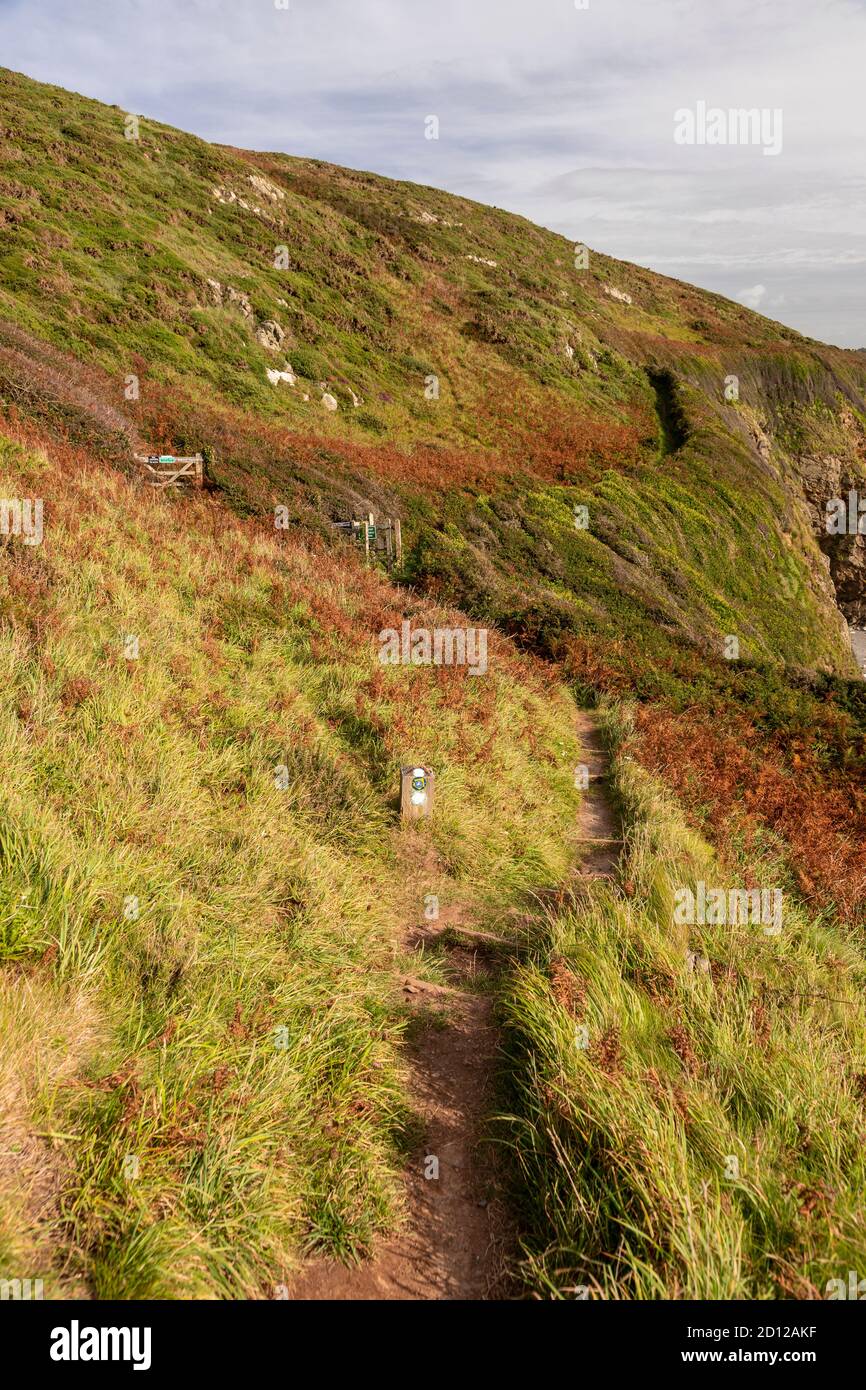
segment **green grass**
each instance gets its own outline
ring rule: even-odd
[[[39,549],[14,540],[6,551],[0,602],[4,771],[0,787],[2,1077],[14,1125],[36,1157],[0,1186],[4,1234],[2,1269],[30,1270],[61,1294],[84,1286],[98,1298],[267,1297],[311,1249],[355,1259],[400,1218],[398,1171],[412,1118],[399,1055],[405,1016],[398,992],[403,930],[419,919],[429,892],[487,911],[562,873],[575,800],[570,702],[498,641],[484,679],[456,669],[381,667],[370,611],[398,598],[378,576],[242,523],[210,504],[157,497],[99,469],[69,473],[0,440],[0,492],[49,497],[46,538]],[[438,771],[437,815],[429,832],[401,829],[393,807],[400,761],[428,758]],[[42,1166],[50,1176],[47,1208],[38,1216],[25,1188]],[[477,756],[481,743],[497,769],[494,782]],[[129,633],[140,639],[137,660],[123,655]],[[274,784],[278,767],[289,770],[286,790]]]
[[[512,1109],[499,1122],[519,1177],[517,1196],[526,1230],[524,1273],[529,1289],[540,1297],[569,1298],[582,1288],[601,1298],[755,1299],[824,1296],[826,1284],[863,1260],[864,1181],[862,1059],[866,1045],[863,940],[804,907],[791,890],[779,846],[769,839],[738,863],[722,869],[709,846],[685,826],[673,800],[622,751],[614,760],[615,787],[623,809],[627,845],[621,876],[628,889],[590,884],[578,907],[548,918],[539,949],[507,982],[501,1002]],[[675,926],[674,891],[701,878],[709,884],[739,886],[750,869],[760,884],[785,887],[783,930],[779,937],[766,936],[759,925]],[[606,720],[615,747],[621,746],[630,729],[628,710],[610,706]],[[707,959],[711,974],[688,969],[687,950]]]

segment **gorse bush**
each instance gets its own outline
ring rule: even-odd
[[[312,380],[320,380],[328,377],[328,367],[324,357],[313,349],[297,347],[291,349],[287,355],[293,369],[299,376]]]

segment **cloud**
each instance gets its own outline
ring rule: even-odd
[[[735,297],[747,307],[754,310],[759,309],[766,296],[767,292],[766,287],[762,284],[757,284],[749,288],[741,289]]]
[[[853,0],[822,6],[793,6],[786,0],[728,0],[720,7],[698,0],[592,0],[585,11],[564,0],[434,0],[290,0],[286,11],[270,0],[78,0],[71,6],[46,6],[43,0],[0,0],[0,51],[7,66],[225,143],[309,155],[445,188],[522,214],[604,251],[734,295],[745,272],[767,288],[766,304],[783,301],[789,322],[811,335],[851,345],[862,343],[866,293],[861,269],[866,182],[862,174],[860,97],[866,10]],[[774,159],[763,158],[760,147],[675,145],[674,112],[701,102],[720,107],[782,108],[785,149]],[[424,140],[424,118],[439,116],[440,140]]]

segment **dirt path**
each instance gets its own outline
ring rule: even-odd
[[[464,935],[461,925],[444,912],[439,922],[415,929],[410,944],[419,949],[447,940],[447,970],[451,983],[444,988],[410,976],[403,979],[403,995],[419,1019],[409,1045],[411,1096],[423,1130],[423,1141],[413,1154],[405,1174],[407,1226],[379,1249],[374,1259],[356,1268],[320,1259],[308,1265],[290,1295],[299,1300],[472,1300],[496,1297],[510,1234],[492,1152],[482,1141],[485,1122],[492,1109],[497,1038],[489,995],[478,991],[493,968],[491,959],[500,949],[489,941],[480,943]]]
[[[589,783],[581,804],[579,819],[579,846],[580,856],[578,871],[582,877],[599,878],[610,878],[614,876],[622,845],[619,826],[613,807],[608,784],[609,762],[608,755],[602,744],[598,720],[592,711],[580,709],[577,713],[576,727],[581,746],[581,758],[588,771]]]
[[[449,983],[445,988],[408,976],[403,982],[404,997],[419,1017],[409,1047],[411,1096],[423,1130],[423,1143],[415,1150],[405,1175],[407,1224],[366,1263],[351,1268],[330,1260],[313,1260],[303,1270],[289,1293],[294,1300],[487,1300],[507,1297],[507,1262],[514,1239],[493,1147],[483,1142],[486,1122],[494,1107],[493,1080],[498,1047],[489,986],[520,944],[466,927],[458,913],[442,912],[439,921],[413,929],[406,944],[415,949],[444,950]],[[591,780],[582,800],[579,823],[581,858],[576,872],[581,876],[612,877],[618,855],[617,827],[606,789],[607,757],[601,745],[597,722],[590,712],[578,711],[578,733]]]

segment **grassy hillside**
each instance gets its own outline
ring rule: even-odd
[[[217,506],[154,496],[70,452],[45,454],[0,437],[0,492],[50,495],[49,539],[38,549],[13,539],[4,549],[0,587],[3,742],[0,1038],[5,1158],[0,1173],[0,1271],[29,1271],[46,1279],[46,1297],[86,1290],[98,1297],[270,1296],[306,1249],[361,1253],[400,1210],[396,1174],[412,1121],[401,1078],[403,931],[422,917],[427,894],[483,915],[559,878],[566,867],[576,794],[570,769],[576,755],[569,701],[528,661],[494,640],[484,680],[456,668],[382,666],[368,620],[433,622],[433,608],[406,600],[371,572],[237,520]],[[429,759],[437,769],[438,813],[428,833],[401,828],[393,808],[400,762]],[[125,655],[131,634],[139,638],[138,658]]]
[[[412,545],[406,575],[549,645],[564,631],[622,634],[669,655],[668,634],[706,648],[733,631],[746,656],[850,672],[851,665],[800,481],[799,462],[814,451],[862,474],[865,366],[862,354],[826,349],[727,301],[591,252],[585,269],[573,245],[518,218],[444,193],[307,161],[218,148],[142,118],[131,141],[124,112],[4,72],[0,81],[0,317],[6,320],[0,364],[9,397],[57,413],[57,383],[47,379],[44,342],[99,371],[76,390],[66,382],[65,416],[83,413],[115,438],[123,423],[151,448],[209,447],[212,479],[241,510],[287,504],[305,522],[363,505],[404,513]],[[588,530],[574,535],[574,506],[588,507]],[[269,382],[268,371],[294,374],[294,384]],[[726,382],[740,382],[739,401],[725,399]]]
[[[4,544],[0,565],[7,758],[2,786],[4,1081],[25,1163],[0,1172],[9,1258],[53,1269],[56,1288],[132,1297],[265,1292],[311,1247],[351,1257],[397,1220],[396,1175],[412,1124],[402,1076],[401,930],[431,892],[493,914],[568,871],[575,757],[567,694],[609,708],[628,847],[617,885],[534,927],[537,950],[502,982],[509,1150],[524,1177],[525,1279],[543,1297],[585,1285],[611,1296],[765,1296],[817,1290],[829,1264],[858,1265],[862,931],[866,914],[866,685],[857,678],[844,623],[866,612],[857,538],[824,535],[824,503],[866,481],[866,355],[824,346],[719,297],[606,257],[509,214],[434,190],[287,156],[221,148],[143,118],[130,140],[128,113],[0,70],[0,396],[4,495],[45,498],[44,545]],[[778,942],[714,932],[691,942],[673,928],[670,895],[702,873],[737,886],[782,885],[790,927]],[[379,665],[377,632],[409,615],[492,627],[489,674]],[[403,518],[404,567],[390,576],[363,567],[332,522],[371,511]],[[134,450],[205,451],[206,496],[156,499],[139,485]],[[394,821],[395,768],[409,757],[437,765],[440,803],[428,834],[401,831]],[[586,1055],[570,1047],[578,1023],[596,1040]],[[708,959],[711,974],[689,972],[687,949]],[[732,1185],[720,1160],[733,1153],[743,1176]],[[274,531],[274,506],[287,507],[290,530]],[[127,634],[140,635],[139,658],[124,658]],[[121,1176],[127,1156],[140,1157],[138,1179]]]
[[[830,832],[848,838],[864,815],[856,784],[864,766],[863,701],[832,579],[856,612],[853,537],[830,550],[823,528],[823,503],[866,476],[864,355],[823,347],[725,300],[590,252],[587,269],[576,268],[573,245],[516,217],[432,190],[300,160],[220,149],[142,118],[136,140],[125,139],[126,113],[4,72],[0,196],[0,387],[14,414],[37,419],[127,471],[132,447],[205,448],[212,485],[236,512],[267,518],[280,503],[299,529],[334,544],[332,518],[373,511],[403,517],[406,582],[562,661],[584,693],[627,691],[664,710],[678,748],[728,735],[739,791],[769,763],[801,782],[807,766],[812,784],[800,794]],[[696,798],[703,808],[734,790],[708,758]],[[837,898],[839,877],[814,852],[805,870]],[[279,353],[261,346],[255,332],[275,321],[286,334]],[[292,365],[296,383],[271,385],[265,373]],[[288,268],[274,268],[274,246],[288,248]],[[124,398],[128,375],[138,378],[139,400]],[[426,400],[425,381],[438,378],[439,400]],[[324,409],[325,386],[340,408]],[[817,844],[801,825],[797,843]]]

